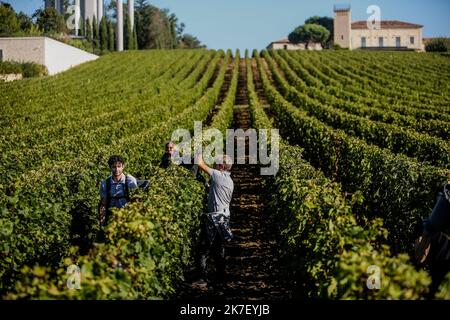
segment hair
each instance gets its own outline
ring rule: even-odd
[[[175,143],[171,141],[167,142],[165,145],[167,148],[170,144],[171,145],[175,146]]]
[[[109,168],[110,167],[115,164],[113,163],[119,162],[123,164],[125,164],[125,162],[124,158],[120,155],[111,155],[108,161]]]
[[[233,162],[229,156],[225,154],[216,157],[215,162],[217,164],[222,164],[225,171],[230,171],[232,167]]]

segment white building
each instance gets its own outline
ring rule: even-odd
[[[105,6],[104,5],[104,0],[71,0],[70,4],[76,5],[80,7],[80,13],[81,17],[85,23],[88,18],[91,24],[95,16],[98,25],[100,25],[101,20],[104,15]],[[123,48],[123,6],[122,0],[117,0],[117,28],[116,32],[117,40],[117,50],[122,52]],[[54,7],[59,14],[64,14],[63,0],[44,0],[46,8],[50,7]],[[134,29],[134,0],[127,0],[128,10],[128,16],[131,24],[131,28]],[[79,25],[77,20],[75,23],[75,29],[78,31],[74,34],[78,35]]]
[[[46,66],[50,75],[61,72],[88,61],[96,60],[98,56],[47,37],[22,37],[0,38],[0,60],[6,61],[27,62],[34,62]]]
[[[351,22],[351,7],[334,7],[335,14],[334,19],[334,44],[337,44],[343,48],[351,49],[385,49],[408,50],[424,51],[422,32],[423,26],[416,24],[394,20],[384,20],[380,21],[379,29],[373,28],[369,28],[367,21],[361,21]]]
[[[103,4],[103,0],[98,0],[100,1],[94,0],[79,0],[80,4],[81,16],[82,16],[84,21],[86,21],[86,19],[89,19],[92,24],[94,18],[94,16],[98,24],[100,24],[99,13],[98,7],[99,3]],[[103,16],[103,15],[100,11],[100,15]]]
[[[308,48],[306,48],[306,44],[304,43],[293,43],[288,40],[288,38],[284,38],[279,40],[271,42],[266,48],[270,50],[270,49],[279,50],[277,49],[292,50],[321,50],[323,49],[321,44],[319,43],[309,43]]]
[[[92,24],[94,16],[99,24],[100,24],[101,19],[104,15],[104,0],[70,0],[70,5],[78,5],[80,8],[80,14],[84,21],[89,18],[89,19]],[[63,0],[45,0],[45,6],[46,8],[50,7],[54,7],[59,14],[64,14]]]

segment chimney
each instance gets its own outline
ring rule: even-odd
[[[123,51],[123,15],[122,0],[117,0],[117,51]]]

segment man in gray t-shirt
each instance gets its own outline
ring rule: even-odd
[[[232,165],[231,159],[226,155],[216,158],[214,169],[210,168],[205,164],[201,155],[197,157],[199,169],[207,173],[210,177],[210,188],[208,196],[208,211],[202,218],[200,241],[200,257],[198,263],[202,274],[202,278],[206,278],[206,263],[209,255],[213,256],[215,261],[217,274],[216,281],[220,283],[224,281],[225,273],[225,249],[224,247],[225,241],[230,241],[232,237],[230,226],[230,206],[234,185],[230,172]]]
[[[229,210],[234,186],[233,181],[231,178],[231,174],[229,171],[213,169],[210,169],[210,173],[209,173],[211,177],[210,182],[210,188],[208,196],[208,213],[221,212],[225,210]]]

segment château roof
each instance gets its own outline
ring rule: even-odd
[[[394,20],[382,20],[381,23],[381,29],[414,29],[421,28],[424,26],[422,25],[405,22]],[[356,21],[351,24],[352,29],[368,29],[367,22],[368,21]]]

